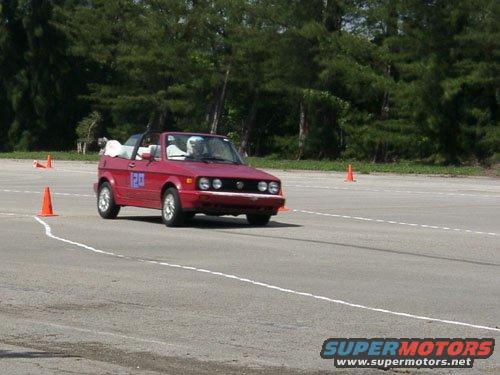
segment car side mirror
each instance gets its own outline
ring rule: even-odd
[[[154,161],[154,157],[153,154],[145,152],[141,154],[141,157],[143,160]]]

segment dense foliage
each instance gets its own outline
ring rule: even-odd
[[[103,0],[0,0],[0,150],[73,149],[76,143],[78,124],[85,124],[90,115],[99,117],[97,134],[124,140],[129,134],[146,128],[188,130],[229,134],[247,155],[275,154],[287,157],[312,158],[354,158],[377,161],[411,159],[450,164],[466,162],[491,162],[500,148],[500,1],[494,0]]]

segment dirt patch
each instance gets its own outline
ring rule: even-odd
[[[103,362],[115,364],[133,369],[138,372],[142,370],[158,372],[164,374],[209,375],[221,373],[232,375],[242,374],[253,375],[276,374],[289,374],[293,375],[306,374],[325,374],[329,372],[306,372],[284,367],[254,367],[242,366],[235,363],[204,361],[193,358],[186,358],[163,356],[147,352],[129,352],[110,347],[97,342],[51,342],[38,339],[29,340],[13,337],[8,339],[1,339],[0,343],[34,349],[48,353],[54,353],[54,356],[77,357]],[[335,373],[348,373],[335,371]]]

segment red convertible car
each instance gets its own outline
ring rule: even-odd
[[[249,224],[261,226],[268,223],[272,215],[276,215],[280,207],[284,206],[285,200],[282,194],[280,180],[269,174],[246,165],[234,146],[226,137],[206,134],[172,132],[135,134],[123,146],[117,141],[108,141],[98,166],[98,182],[94,184],[94,189],[97,194],[97,206],[100,216],[106,219],[116,218],[122,206],[131,206],[160,209],[163,222],[168,226],[178,226],[198,213],[210,215],[236,215],[246,214]]]

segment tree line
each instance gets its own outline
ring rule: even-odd
[[[405,159],[447,164],[490,163],[498,157],[500,146],[500,2],[495,0],[21,0],[0,0],[0,150],[74,149],[82,127],[98,117],[97,133],[124,141],[131,133],[142,132],[148,124],[152,129],[183,130],[228,134],[246,155],[272,155],[291,158],[350,158],[386,162]]]

